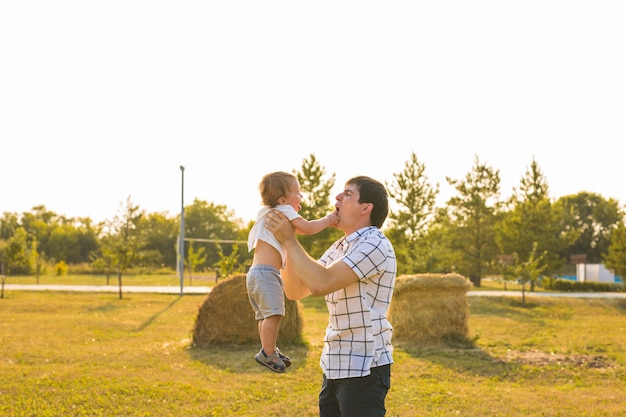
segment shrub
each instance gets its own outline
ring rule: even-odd
[[[614,283],[588,282],[573,281],[552,277],[550,278],[545,278],[542,282],[542,287],[548,290],[552,290],[566,292],[624,292],[624,284]]]
[[[58,276],[63,276],[67,275],[68,269],[68,267],[65,261],[60,261],[56,264],[55,268],[57,277]]]

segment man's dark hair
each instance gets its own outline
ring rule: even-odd
[[[372,225],[380,229],[385,221],[389,211],[388,194],[384,185],[380,182],[370,177],[364,176],[357,176],[350,179],[346,182],[346,185],[350,185],[355,184],[359,192],[359,203],[372,203],[373,207],[370,219]]]

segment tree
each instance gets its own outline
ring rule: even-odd
[[[240,238],[239,231],[242,227],[241,225],[242,221],[236,217],[233,211],[228,209],[225,205],[218,205],[201,200],[195,199],[191,205],[185,207],[185,237],[191,239],[214,240],[237,240]],[[213,250],[214,246],[208,242],[206,248],[207,254],[206,261],[202,266],[206,268],[212,267],[220,258],[219,251]],[[224,251],[228,256],[233,249],[232,247],[219,248]]]
[[[43,205],[33,207],[32,212],[22,213],[21,226],[27,231],[27,242],[30,247],[35,242],[40,263],[47,262],[54,263],[61,260],[74,264],[89,262],[91,253],[98,250],[99,243],[98,238],[99,229],[93,227],[89,218],[66,218],[46,209]],[[7,230],[15,230],[17,223],[17,218],[4,218],[3,225],[3,234]]]
[[[498,251],[494,238],[493,227],[500,204],[498,199],[500,182],[499,171],[492,168],[483,163],[475,155],[473,169],[466,175],[464,180],[456,180],[446,177],[447,182],[456,189],[458,195],[449,199],[447,204],[449,208],[453,226],[450,244],[451,250],[459,252],[460,256],[458,270],[469,278],[476,287],[480,286],[484,266],[494,259]]]
[[[201,247],[197,250],[194,249],[193,241],[190,241],[188,247],[188,251],[186,263],[189,273],[189,285],[192,285],[192,273],[196,271],[196,268],[200,265],[204,264],[206,260],[206,255],[204,252],[205,248]],[[221,246],[220,249],[221,252]]]
[[[219,269],[219,276],[226,277],[230,276],[236,271],[238,263],[238,251],[239,247],[236,243],[232,245],[232,251],[227,255],[223,253],[222,247],[218,244],[216,245],[219,256],[219,260],[213,265]]]
[[[48,240],[46,247],[45,259],[63,260],[70,264],[86,263],[90,261],[91,253],[99,251],[99,244],[98,235],[99,231],[98,226],[93,226],[90,218],[68,219],[61,216],[57,223],[50,225]]]
[[[400,207],[397,211],[391,210],[389,217],[393,222],[393,227],[402,229],[410,241],[416,241],[424,236],[428,225],[434,216],[435,199],[439,191],[439,185],[431,186],[425,173],[426,166],[418,160],[417,155],[413,152],[409,161],[405,161],[404,171],[393,174],[395,181],[387,186],[390,196]]]
[[[626,227],[622,221],[617,224],[617,225],[611,236],[611,243],[606,254],[603,258],[603,261],[606,267],[612,270],[614,274],[626,279]]]
[[[114,241],[114,237],[110,235],[106,235],[101,238],[100,252],[92,254],[91,261],[92,267],[97,271],[104,271],[106,276],[106,285],[109,285],[110,281],[110,276],[113,270],[115,254]]]
[[[555,270],[563,264],[563,260],[558,255],[563,249],[557,214],[549,198],[547,180],[534,158],[521,179],[519,189],[514,189],[513,195],[509,201],[510,211],[503,213],[500,219],[495,226],[495,236],[501,254],[508,254],[517,253],[520,258],[527,260],[535,245],[539,246],[536,250],[546,253],[546,262],[549,270]]]
[[[0,219],[0,239],[4,239],[6,241],[12,237],[18,227],[20,227],[17,214],[16,213],[4,212],[2,217]]]
[[[0,219],[0,283],[1,287],[0,298],[4,298],[4,288],[9,270],[10,255],[9,250],[9,242],[12,238],[19,227],[18,218],[15,213],[4,212],[3,216]]]
[[[55,213],[48,210],[43,204],[32,208],[31,212],[26,212],[22,214],[21,221],[21,225],[27,233],[27,243],[30,244],[34,239],[37,243],[38,249],[44,258],[45,259],[50,259],[54,261],[59,260],[50,255],[49,244],[49,239],[53,228],[57,226],[59,221],[59,216]]]
[[[425,171],[425,164],[419,162],[416,153],[412,152],[410,160],[405,162],[404,170],[399,173],[394,173],[394,182],[386,184],[391,199],[399,205],[399,209],[390,211],[389,218],[392,222],[388,228],[389,237],[399,244],[396,251],[400,273],[406,273],[427,272],[428,267],[425,261],[428,257],[427,246],[423,245],[428,225],[433,219],[435,211],[435,200],[439,190],[439,185],[432,186],[428,181]]]
[[[175,270],[176,266],[177,252],[176,247],[179,230],[179,224],[175,218],[170,218],[164,213],[151,213],[142,217],[140,227],[145,238],[145,245],[143,249],[148,254],[152,253],[153,255],[144,257],[147,266],[151,268],[165,266]]]
[[[40,275],[41,271],[41,257],[37,249],[37,241],[33,240],[30,245],[30,249],[28,252],[28,262],[31,267],[35,270],[36,280],[36,284],[39,284]]]
[[[4,239],[0,238],[0,287],[1,285],[0,294],[0,298],[4,298],[4,289],[6,281],[6,272],[8,260],[8,244]]]
[[[107,226],[109,230],[108,238],[106,240],[106,251],[111,254],[113,263],[117,269],[118,277],[119,298],[122,299],[122,276],[130,267],[134,265],[139,258],[139,252],[144,244],[144,236],[141,235],[137,227],[143,215],[143,211],[140,210],[139,206],[133,204],[130,195],[126,201],[126,206],[120,205],[120,209],[118,213],[114,218]]]
[[[563,250],[562,257],[568,257],[574,254],[585,254],[589,263],[600,263],[603,256],[607,253],[611,238],[611,233],[615,227],[622,219],[624,215],[617,201],[613,199],[606,199],[597,193],[581,192],[580,193],[559,198],[555,204],[559,211],[561,222],[559,226],[563,234],[576,236],[575,240]]]
[[[322,218],[335,209],[330,201],[330,193],[335,183],[335,173],[331,174],[325,181],[326,171],[319,163],[314,154],[310,154],[308,158],[303,160],[300,172],[293,170],[299,182],[303,196],[299,213],[303,217],[310,220]],[[302,245],[312,257],[316,258],[321,256],[327,247],[329,247],[341,234],[340,230],[333,228],[327,228],[322,231],[314,235],[298,235],[298,239]]]
[[[420,263],[422,264],[424,272],[443,273],[457,272],[457,266],[463,264],[463,258],[460,251],[454,248],[452,244],[455,238],[456,228],[450,215],[447,208],[439,208],[435,210],[435,216],[433,220],[429,225],[428,230],[424,238],[420,241],[421,251],[423,258]],[[403,251],[403,245],[399,245],[399,252]],[[393,235],[389,235],[389,239],[394,239]],[[395,239],[394,241],[394,250],[396,245]]]
[[[7,275],[14,274],[28,274],[32,272],[31,261],[27,239],[28,238],[26,230],[22,227],[18,227],[12,236],[7,240],[6,257],[7,255],[6,272]]]
[[[541,274],[546,269],[546,264],[543,262],[546,252],[539,256],[537,256],[537,251],[538,245],[534,243],[527,259],[523,261],[517,253],[513,253],[513,266],[507,269],[505,276],[510,280],[513,278],[519,280],[522,288],[522,305],[525,305],[525,292],[526,284],[530,284],[532,286],[536,284]]]

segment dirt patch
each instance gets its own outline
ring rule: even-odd
[[[507,354],[506,361],[538,366],[556,365],[577,366],[602,369],[611,367],[613,366],[609,358],[601,355],[567,354],[563,354],[549,353],[536,350],[525,351],[523,352],[510,350]]]

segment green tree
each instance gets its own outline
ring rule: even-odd
[[[90,218],[66,218],[46,209],[43,205],[33,207],[32,211],[23,213],[20,222],[22,227],[26,230],[28,244],[36,243],[39,260],[54,263],[62,259],[71,264],[85,263],[90,261],[91,253],[98,250],[99,242],[98,234],[99,230],[93,226]]]
[[[495,236],[501,254],[508,254],[517,253],[521,259],[528,259],[533,248],[537,244],[537,251],[546,252],[546,263],[549,270],[556,270],[564,263],[559,254],[563,249],[557,213],[553,207],[548,194],[549,187],[545,177],[534,158],[521,179],[519,189],[514,189],[513,195],[509,201],[510,210],[502,214],[501,219],[495,226]]]
[[[544,262],[544,258],[547,252],[543,252],[540,256],[537,256],[538,245],[535,241],[526,261],[522,259],[517,253],[513,253],[513,265],[508,270],[509,272],[505,274],[508,280],[515,279],[520,282],[522,290],[522,305],[525,305],[526,284],[533,286],[536,284],[543,271],[545,270],[547,266]]]
[[[109,234],[103,236],[100,240],[100,249],[97,253],[93,253],[91,259],[91,265],[97,272],[104,271],[106,278],[106,285],[110,285],[110,276],[114,269],[115,250],[114,243],[115,237]]]
[[[0,298],[4,298],[4,289],[6,281],[6,273],[8,261],[8,243],[2,238],[0,238],[0,287],[1,285],[0,292]]]
[[[219,257],[219,259],[214,265],[214,267],[217,267],[219,271],[219,276],[226,277],[232,276],[234,272],[237,271],[237,265],[241,265],[238,260],[239,244],[232,244],[231,250],[229,254],[225,254],[223,250],[221,245],[217,244],[216,246]]]
[[[447,208],[439,208],[435,210],[435,216],[433,220],[429,225],[427,232],[424,238],[420,240],[421,249],[420,253],[424,253],[421,261],[424,265],[424,272],[443,273],[459,272],[457,266],[462,265],[463,261],[462,253],[451,245],[455,238],[456,228],[450,215]],[[404,251],[401,244],[399,251]],[[394,249],[397,244],[394,240]],[[389,239],[393,239],[392,235]]]
[[[310,220],[322,218],[335,209],[330,200],[330,194],[335,182],[335,173],[329,175],[327,180],[326,171],[319,163],[314,154],[310,154],[308,159],[304,159],[301,167],[301,171],[292,171],[299,181],[303,197],[299,213],[304,218]],[[302,245],[312,257],[316,258],[321,256],[326,249],[328,247],[341,236],[341,232],[335,228],[327,228],[322,231],[314,235],[298,235],[298,239]]]
[[[603,258],[604,265],[613,271],[613,273],[623,278],[626,278],[626,227],[622,221],[617,224],[617,225],[611,236],[611,243],[606,254]]]
[[[27,274],[32,273],[31,260],[29,256],[28,236],[26,230],[22,227],[18,227],[12,236],[8,239],[6,252],[7,260],[6,275],[14,274]]]
[[[43,204],[32,208],[31,212],[26,212],[22,214],[20,223],[21,225],[27,233],[27,241],[29,245],[34,240],[36,240],[39,251],[46,260],[58,260],[50,255],[49,245],[49,240],[52,229],[58,225],[59,221],[59,216],[55,213],[48,210]]]
[[[206,256],[204,247],[201,247],[197,250],[194,249],[194,242],[190,241],[188,245],[188,250],[186,264],[187,268],[189,272],[189,285],[192,285],[192,274],[197,270],[198,266],[203,265],[206,261],[207,256]]]
[[[447,182],[456,189],[457,195],[449,199],[447,203],[453,223],[450,245],[450,249],[460,254],[458,272],[468,277],[476,287],[480,286],[484,268],[495,258],[498,251],[495,241],[493,228],[500,205],[499,196],[500,177],[498,171],[480,162],[476,155],[472,169],[466,176],[464,180],[456,180],[446,177]]]
[[[205,240],[207,258],[203,268],[210,268],[219,261],[220,257],[219,251],[215,251],[215,246],[210,240],[231,240],[235,241],[240,239],[239,231],[242,227],[242,220],[236,217],[233,211],[228,209],[226,205],[218,205],[201,200],[195,199],[193,204],[185,207],[185,237],[191,239],[197,239],[200,245],[201,240]],[[232,250],[232,246],[226,246],[220,249],[227,257]],[[187,257],[187,252],[185,254],[185,260]],[[185,248],[186,252],[189,248]]]
[[[92,252],[97,252],[99,248],[98,227],[92,225],[91,219],[87,218],[71,219],[59,218],[57,223],[50,225],[47,246],[46,259],[57,260],[63,260],[69,264],[89,263]]]
[[[159,256],[153,255],[146,258],[147,266],[154,267],[166,266],[172,269],[176,268],[177,251],[176,248],[180,224],[176,218],[170,218],[164,213],[150,213],[142,217],[140,226],[145,238],[145,245],[143,249],[145,253],[158,253]]]
[[[393,174],[395,181],[386,184],[391,199],[399,205],[399,210],[391,210],[389,216],[391,223],[388,227],[389,238],[398,243],[396,254],[398,262],[398,273],[402,274],[422,272],[427,272],[429,266],[427,261],[430,257],[428,247],[425,243],[425,237],[427,229],[435,214],[435,200],[439,190],[439,185],[431,185],[425,173],[426,166],[419,161],[416,153],[412,152],[410,160],[405,162],[403,171]]]
[[[2,217],[0,219],[0,239],[7,241],[12,237],[16,230],[20,225],[18,220],[18,216],[16,213],[4,212]]]
[[[36,240],[32,240],[30,244],[30,249],[28,252],[28,262],[31,268],[35,271],[36,279],[36,284],[39,284],[40,277],[42,265],[41,257],[37,249],[37,244]]]
[[[137,205],[134,205],[129,195],[124,206],[120,205],[120,210],[113,220],[108,223],[107,227],[109,232],[106,241],[106,251],[111,254],[113,263],[117,270],[118,278],[119,298],[122,299],[122,276],[131,267],[136,264],[139,257],[139,253],[144,245],[145,239],[140,232],[138,225],[144,214]]]
[[[600,263],[603,257],[607,253],[611,240],[611,233],[615,227],[622,219],[624,215],[617,201],[613,199],[606,199],[597,193],[581,192],[575,195],[564,196],[558,199],[555,204],[561,217],[560,229],[564,235],[576,236],[576,239],[565,248],[562,255],[565,259],[574,254],[585,254],[588,263]]]

